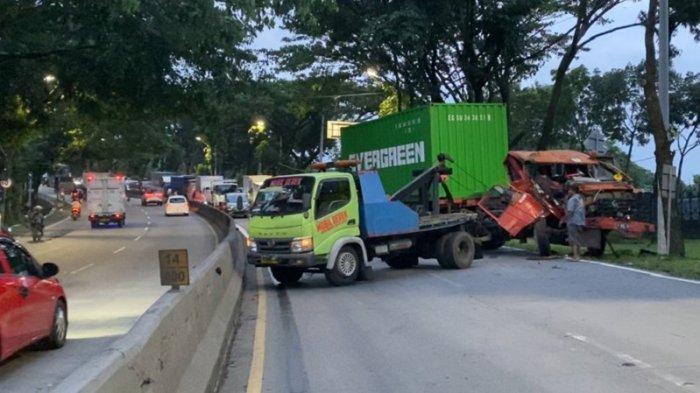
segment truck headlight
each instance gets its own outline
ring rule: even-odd
[[[246,243],[249,251],[252,252],[258,252],[258,250],[257,243],[251,238],[246,238]]]
[[[291,242],[290,247],[291,252],[297,253],[304,252],[313,251],[313,241],[312,237],[302,237],[300,238],[296,238]]]

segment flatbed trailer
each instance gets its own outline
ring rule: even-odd
[[[283,284],[290,284],[300,280],[304,272],[324,273],[330,284],[337,285],[348,284],[368,277],[370,261],[376,257],[380,258],[393,268],[407,268],[417,265],[420,258],[435,258],[444,269],[468,268],[479,251],[472,233],[479,215],[466,212],[441,213],[438,194],[442,175],[449,171],[442,162],[420,174],[411,182],[389,198],[386,194],[378,174],[372,171],[354,173],[338,172],[324,172],[276,177],[267,180],[258,194],[249,226],[248,262],[258,267],[270,267],[274,277]],[[343,165],[325,165],[315,168],[324,171],[333,166],[353,165],[347,162]],[[410,198],[413,209],[406,203]]]

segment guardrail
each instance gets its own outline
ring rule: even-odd
[[[191,285],[177,290],[170,290],[158,299],[137,321],[130,331],[112,344],[109,348],[77,370],[55,388],[54,392],[164,392],[205,392],[213,390],[233,326],[232,322],[238,308],[243,286],[243,275],[235,266],[237,261],[245,257],[242,239],[229,216],[207,206],[196,206],[195,211],[211,223],[221,240],[212,254],[202,263],[191,270]]]

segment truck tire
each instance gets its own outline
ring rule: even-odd
[[[283,285],[288,285],[297,283],[301,279],[303,275],[303,271],[298,269],[286,268],[272,267],[271,270],[272,276],[279,282]]]
[[[473,237],[468,233],[463,231],[459,231],[452,234],[446,241],[444,250],[445,256],[450,266],[454,269],[464,269],[469,267],[473,261],[475,253],[475,245]]]
[[[550,256],[551,252],[549,233],[547,224],[545,220],[540,220],[535,223],[534,228],[534,238],[537,245],[538,251],[540,256],[545,257]]]
[[[324,273],[327,280],[331,285],[338,286],[347,285],[353,283],[358,277],[361,268],[360,264],[363,262],[358,256],[355,250],[349,246],[345,246],[340,249],[337,255],[332,269],[326,269]]]
[[[383,259],[385,263],[394,269],[405,269],[417,266],[419,262],[418,256],[413,254],[406,254],[398,256],[388,256]]]
[[[448,239],[454,233],[447,233],[442,236],[436,241],[435,248],[435,254],[434,256],[437,260],[442,269],[454,269],[455,267],[451,265],[449,260],[446,258],[445,249],[446,244]]]
[[[606,231],[601,231],[600,238],[600,246],[597,248],[589,247],[587,249],[586,256],[600,257],[604,254],[607,243],[607,236],[608,232]]]

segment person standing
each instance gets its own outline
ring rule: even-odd
[[[565,220],[567,225],[568,241],[571,247],[572,259],[576,260],[580,260],[581,238],[585,223],[585,205],[583,197],[579,192],[579,187],[575,184],[569,184],[568,189],[568,198],[566,204],[566,213]]]

